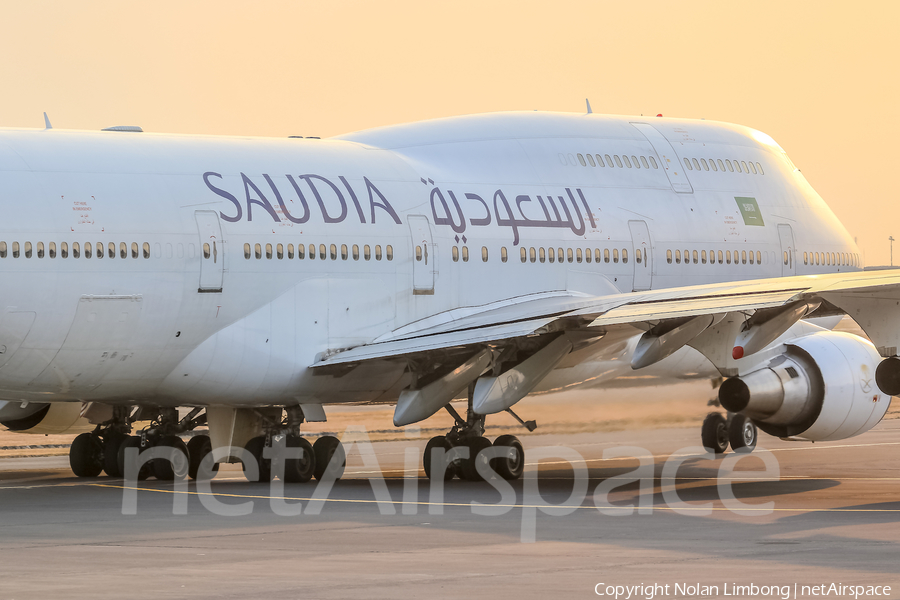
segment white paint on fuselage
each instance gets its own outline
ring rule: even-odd
[[[11,400],[94,400],[112,403],[235,404],[390,401],[408,381],[403,364],[359,369],[344,377],[313,376],[307,368],[322,352],[366,343],[393,330],[445,311],[538,292],[567,290],[596,295],[630,291],[636,266],[628,220],[645,220],[652,240],[652,288],[782,276],[779,222],[792,225],[797,274],[852,270],[857,267],[801,264],[802,251],[857,252],[850,236],[779,148],[748,128],[712,122],[536,113],[513,113],[456,118],[380,129],[327,140],[228,138],[101,132],[0,130],[0,203],[5,209],[0,238],[10,249],[0,261],[0,308],[6,313],[32,311],[36,318],[16,351],[0,369],[0,398]],[[590,167],[568,159],[581,153],[660,157],[630,122],[650,122],[671,142],[679,158],[748,160],[761,163],[766,175],[686,170],[694,193],[676,193],[661,169]],[[222,293],[198,293],[203,248],[195,217],[195,210],[218,210],[224,244],[216,260],[224,260]],[[412,294],[415,247],[406,221],[409,215],[425,215],[431,223],[434,294]],[[530,248],[627,250],[630,262],[530,262]],[[763,264],[669,264],[667,250],[760,251]],[[71,247],[75,243],[128,244],[128,258],[72,258]],[[561,195],[573,221],[568,226],[549,226],[535,198]],[[316,259],[265,258],[267,244],[316,246]],[[357,245],[393,249],[393,260],[341,259],[341,247]],[[734,197],[756,198],[766,226],[744,226]],[[310,215],[306,223],[290,222],[264,174],[268,175],[295,221],[305,214],[288,174],[304,194]],[[36,243],[69,244],[70,257],[36,258]],[[341,222],[325,223],[342,212],[333,189],[321,179],[303,180],[303,174],[324,177],[343,194],[347,213]],[[593,377],[589,361],[556,385],[577,384]],[[493,205],[498,189],[517,212],[518,226]],[[431,208],[434,189],[447,200],[451,215]],[[131,243],[150,244],[150,258],[131,258]],[[591,212],[581,211],[582,235],[573,209],[580,207],[579,190]],[[469,261],[453,261],[453,248],[468,248]],[[550,218],[557,225],[566,218],[559,201]],[[21,244],[20,258],[12,258],[12,242]],[[276,212],[274,217],[263,207],[260,192]],[[34,247],[32,258],[23,257],[26,241]],[[462,219],[450,200],[451,191],[459,203]],[[436,223],[436,218],[454,218],[454,225]],[[263,259],[254,258],[256,243],[261,245]],[[251,259],[244,258],[244,244],[250,244]],[[395,222],[379,192],[401,222]],[[317,256],[322,244],[329,258]]]

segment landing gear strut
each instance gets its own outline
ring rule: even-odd
[[[727,418],[717,412],[711,412],[705,417],[701,430],[701,438],[703,446],[716,454],[722,454],[727,450],[729,443],[735,452],[751,453],[757,444],[758,433],[756,425],[746,416],[736,413],[729,413]]]
[[[490,463],[490,467],[501,477],[508,480],[520,479],[524,469],[524,449],[517,437],[512,435],[502,435],[492,443],[484,436],[485,428],[485,415],[476,414],[472,407],[474,384],[469,387],[468,411],[464,420],[449,403],[445,408],[456,421],[449,434],[434,437],[427,443],[423,457],[424,470],[429,479],[442,476],[434,470],[433,456],[436,450],[441,448],[445,453],[456,447],[466,446],[469,450],[468,457],[452,460],[443,470],[443,480],[449,480],[456,476],[469,481],[479,481],[483,479],[479,469],[479,464],[483,465],[481,471]],[[511,449],[508,457],[488,458],[483,451],[493,446]]]
[[[127,437],[120,442],[117,453],[116,465],[119,477],[128,474],[126,450],[130,448],[137,448],[139,452],[152,447],[169,449],[168,458],[156,458],[146,463],[142,464],[138,472],[138,479],[145,479],[151,475],[163,481],[183,480],[190,475],[196,476],[198,471],[192,471],[193,467],[199,467],[200,462],[205,455],[202,450],[204,436],[195,436],[201,442],[192,442],[194,449],[198,451],[196,456],[192,456],[190,449],[179,436],[206,422],[206,414],[200,414],[203,409],[195,408],[179,421],[177,408],[169,407],[160,409],[142,408],[133,420],[145,418],[150,411],[153,418],[150,426],[138,435]]]
[[[71,467],[74,474],[79,477],[96,477],[104,470],[110,477],[118,477],[122,476],[118,463],[119,448],[131,430],[131,407],[117,406],[113,408],[113,418],[99,425],[93,432],[80,434],[75,439],[70,447],[69,458]]]

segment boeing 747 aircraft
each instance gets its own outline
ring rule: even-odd
[[[70,461],[76,476],[123,475],[127,448],[168,447],[172,460],[153,460],[143,474],[163,479],[208,476],[212,448],[246,448],[261,480],[273,476],[263,449],[276,439],[305,452],[286,461],[285,480],[303,482],[343,462],[339,440],[327,435],[311,444],[301,436],[304,421],[326,421],[328,404],[395,403],[394,426],[407,426],[447,408],[457,422],[451,431],[428,442],[423,463],[428,476],[478,478],[489,468],[508,480],[521,476],[525,452],[516,436],[485,437],[486,423],[534,391],[614,384],[616,378],[645,372],[677,377],[726,377],[718,397],[733,419],[712,415],[703,426],[703,444],[717,451],[754,447],[757,428],[784,439],[831,440],[862,434],[880,421],[900,386],[900,275],[893,271],[866,271],[852,238],[772,137],[744,126],[696,120],[530,112],[477,115],[382,128],[328,139],[264,139],[150,134],[130,126],[98,131],[0,129],[0,202],[5,214],[0,236],[0,422],[12,430],[40,433],[84,429],[71,446]],[[844,314],[852,315],[874,343],[819,326]],[[463,446],[470,451],[437,472],[436,450]],[[459,415],[449,402],[467,397],[469,410]],[[483,449],[503,448],[504,456],[486,460]],[[210,435],[180,436],[206,424]]]

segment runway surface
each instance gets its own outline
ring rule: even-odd
[[[529,455],[526,476],[505,497],[489,483],[447,481],[441,500],[423,476],[404,478],[405,452],[420,462],[423,441],[373,443],[377,467],[351,449],[346,477],[334,485],[324,503],[312,503],[316,483],[287,485],[281,490],[247,482],[233,466],[223,470],[205,493],[192,482],[183,489],[149,479],[132,489],[119,478],[75,479],[62,457],[0,459],[0,598],[435,598],[595,598],[595,585],[669,584],[671,593],[657,597],[692,597],[675,593],[674,584],[718,585],[721,598],[723,585],[890,585],[892,598],[900,596],[900,471],[900,421],[893,420],[849,441],[826,443],[790,443],[760,435],[779,474],[774,478],[757,456],[743,458],[736,468],[750,470],[717,476],[724,459],[711,460],[697,455],[698,433],[694,428],[522,437]],[[618,507],[638,504],[648,514],[595,506],[594,492],[604,480],[636,469],[637,459],[603,459],[603,453],[625,446],[643,447],[653,455],[653,480],[616,487],[608,498]],[[588,478],[574,477],[569,461],[550,457],[537,466],[535,456],[566,453],[584,458]],[[225,517],[215,501],[232,506],[253,501],[252,513]],[[575,498],[563,515],[544,514],[545,504],[565,503],[575,489]],[[471,503],[492,504],[493,515],[477,514]],[[722,490],[732,489],[740,507],[722,500]],[[127,514],[130,502],[136,499],[136,514]],[[172,514],[180,502],[187,514]]]

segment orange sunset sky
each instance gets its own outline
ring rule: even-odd
[[[894,142],[900,141],[898,58],[900,54],[900,2],[680,1],[491,2],[323,1],[81,1],[0,0],[0,127],[43,127],[41,111],[47,111],[55,128],[90,129],[131,123],[153,132],[259,135],[332,135],[381,125],[470,113],[509,110],[584,111],[584,98],[590,98],[595,113],[654,114],[735,122],[765,131],[777,140],[858,241],[869,265],[889,263],[889,234],[900,238],[900,200],[891,179],[896,176]]]

